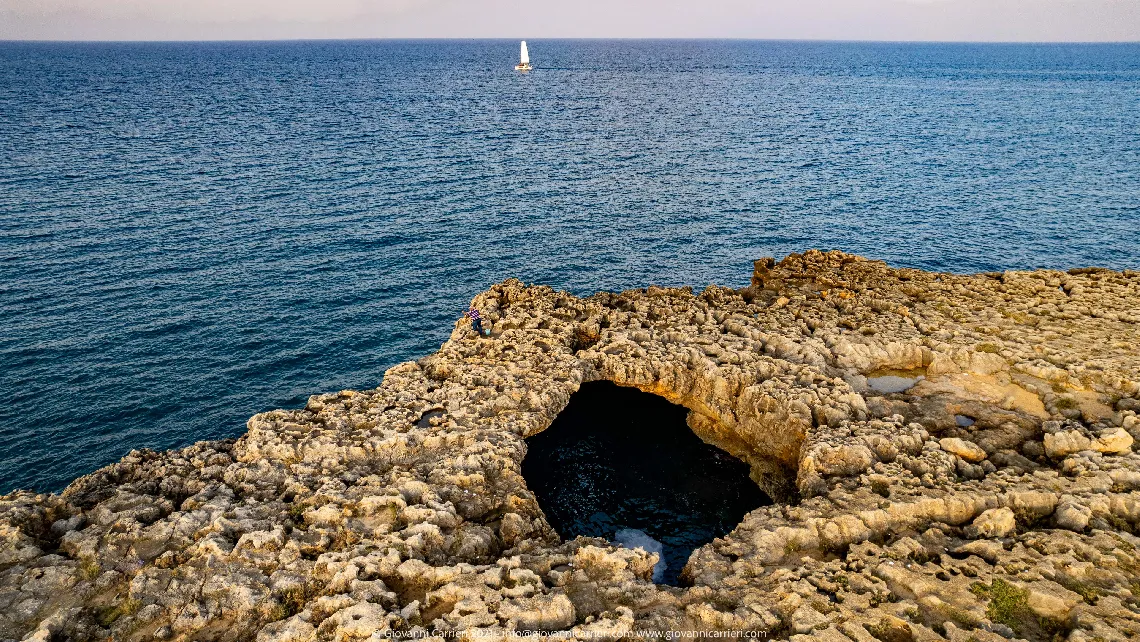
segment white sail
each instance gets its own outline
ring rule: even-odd
[[[530,61],[527,46],[525,41],[521,41],[521,64],[529,64]]]

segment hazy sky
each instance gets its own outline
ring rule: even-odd
[[[560,2],[504,0],[0,0],[0,39],[197,39],[492,37],[528,38],[579,37],[714,37],[814,39],[1044,41],[1140,41],[1140,0],[573,0]]]

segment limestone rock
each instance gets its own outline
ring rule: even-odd
[[[944,450],[960,457],[968,462],[975,463],[983,461],[987,456],[986,452],[976,444],[972,442],[958,438],[944,438],[939,441],[940,447]]]
[[[575,612],[573,604],[563,593],[554,595],[515,599],[500,606],[498,613],[500,617],[506,620],[506,626],[509,630],[526,631],[556,630],[569,628],[575,622]]]
[[[1063,623],[1069,620],[1074,608],[1082,602],[1081,596],[1053,582],[1039,581],[1031,584],[1028,589],[1028,597],[1026,603],[1030,611],[1039,618],[1058,623]]]
[[[260,630],[257,635],[257,642],[308,642],[314,638],[316,630],[310,623],[303,620],[296,616],[269,624]]]
[[[1133,437],[1123,428],[1116,428],[1103,431],[1094,443],[1094,450],[1104,453],[1121,455],[1131,453],[1134,441]]]
[[[901,269],[841,252],[811,252],[757,261],[749,288],[648,288],[582,298],[509,279],[474,298],[494,333],[478,339],[460,319],[439,352],[389,369],[376,389],[313,395],[302,409],[269,411],[251,418],[242,436],[166,452],[132,451],[119,462],[77,480],[59,495],[19,491],[0,498],[0,640],[193,640],[302,642],[424,638],[503,638],[528,629],[589,640],[620,640],[638,631],[772,631],[793,639],[888,640],[1050,639],[1058,631],[1073,640],[1140,637],[1132,592],[1140,582],[1140,456],[1131,452],[1140,424],[1140,273],[1085,270],[953,275]],[[551,528],[520,471],[528,437],[547,428],[582,383],[598,379],[636,388],[689,408],[688,424],[699,437],[749,464],[752,479],[777,502],[749,513],[732,531],[695,551],[683,569],[684,588],[653,585],[654,556],[595,538],[563,538]],[[915,384],[876,390],[867,381],[892,376]]]
[[[1051,458],[1058,459],[1081,451],[1090,450],[1092,446],[1092,440],[1079,432],[1075,431],[1064,432],[1044,435],[1045,453]]]
[[[1002,538],[1010,534],[1016,527],[1016,519],[1014,513],[1010,508],[987,509],[973,521],[966,529],[967,536],[974,538]]]
[[[1066,529],[1077,532],[1081,532],[1088,528],[1092,512],[1091,508],[1076,502],[1066,502],[1058,506],[1054,514],[1054,520],[1057,527]]]

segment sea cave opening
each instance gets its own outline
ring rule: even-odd
[[[749,477],[749,465],[697,437],[686,424],[688,410],[652,394],[602,381],[583,384],[548,429],[527,439],[529,449],[521,467],[524,476],[551,525],[565,538],[580,536],[602,537],[619,544],[662,554],[654,573],[654,582],[676,585],[681,583],[680,573],[693,551],[732,530],[749,511],[773,502]]]

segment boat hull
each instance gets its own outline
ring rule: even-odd
[[[515,66],[515,70],[520,71],[528,71],[532,70],[532,66],[529,64],[519,64]]]

